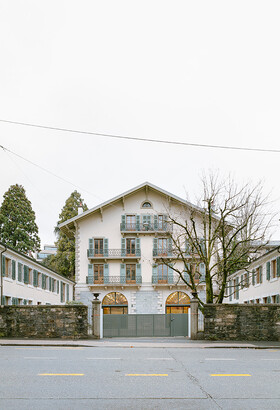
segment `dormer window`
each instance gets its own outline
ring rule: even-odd
[[[143,208],[152,208],[152,204],[148,201],[144,201],[146,202],[143,202],[142,207]]]

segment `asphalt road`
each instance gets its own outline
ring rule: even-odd
[[[280,409],[280,350],[230,349],[221,349],[139,348],[125,348],[53,347],[20,347],[0,347],[0,409],[38,409],[42,410],[49,409],[205,409]]]

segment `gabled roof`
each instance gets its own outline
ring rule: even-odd
[[[170,198],[175,201],[187,206],[194,210],[196,210],[201,213],[203,210],[197,206],[167,191],[148,182],[145,182],[113,198],[100,204],[99,205],[84,212],[58,225],[59,229],[64,233],[69,236],[73,236],[73,232],[72,232],[75,228],[75,222],[83,219],[107,206],[113,205],[114,203],[143,189],[143,188],[147,188],[160,193],[165,196]]]

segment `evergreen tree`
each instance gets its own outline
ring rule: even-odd
[[[11,185],[8,191],[4,194],[4,198],[0,210],[0,241],[23,253],[34,252],[40,249],[40,240],[38,234],[38,227],[35,221],[35,212],[33,211],[31,203],[26,196],[25,189],[20,185]]]
[[[54,270],[64,276],[69,278],[74,279],[75,275],[75,238],[68,238],[64,233],[59,230],[58,225],[63,222],[77,215],[80,203],[85,212],[88,208],[81,197],[81,194],[75,190],[66,201],[64,206],[61,211],[57,225],[55,228],[55,232],[59,238],[56,243],[57,249],[57,254],[48,256],[44,261],[44,265]]]

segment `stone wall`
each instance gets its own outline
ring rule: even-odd
[[[56,305],[40,305],[38,306],[8,306],[0,307],[0,337],[7,338],[70,338],[80,339],[88,337],[87,306],[81,305],[66,305],[62,306]]]
[[[231,340],[264,341],[280,341],[280,304],[220,304],[218,305],[212,304],[205,305],[204,318],[204,338],[208,340]]]

